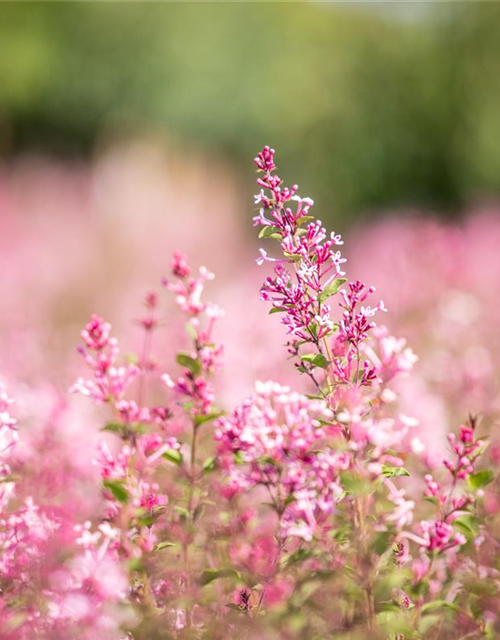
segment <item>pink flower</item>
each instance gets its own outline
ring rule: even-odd
[[[268,606],[272,607],[285,604],[293,591],[294,587],[293,581],[289,578],[287,579],[277,579],[265,586],[265,601]]]
[[[9,408],[15,401],[9,397],[0,381],[0,430],[4,428],[12,430],[16,428],[17,422],[9,413]]]
[[[323,402],[309,399],[273,382],[256,384],[256,393],[233,412],[231,416],[217,420],[216,439],[219,443],[219,453],[229,474],[230,480],[225,489],[226,495],[230,496],[251,486],[266,486],[279,502],[280,491],[282,500],[288,496],[291,501],[282,513],[282,525],[284,534],[312,540],[317,518],[332,512],[336,503],[343,497],[343,490],[339,481],[339,473],[349,468],[352,460],[347,452],[337,452],[321,446],[329,430],[322,428],[321,421],[331,419],[331,412]]]
[[[110,451],[105,442],[101,441],[100,440],[98,456],[93,462],[94,465],[98,467],[103,478],[118,479],[124,479],[127,474],[128,465],[131,454],[131,450],[128,446],[124,446],[121,451],[115,457]]]
[[[190,275],[191,270],[188,264],[186,256],[180,252],[176,251],[173,256],[171,267],[173,275],[179,278],[184,278]]]
[[[123,600],[126,594],[128,583],[122,569],[116,561],[116,560],[107,555],[101,556],[96,552],[90,550],[74,559],[70,565],[71,576],[73,589],[91,593],[100,600]]]
[[[182,311],[195,317],[206,310],[207,303],[202,302],[201,298],[206,281],[213,280],[215,276],[204,267],[200,267],[198,277],[188,277],[185,268],[179,267],[173,270],[173,274],[179,278],[176,283],[164,278],[162,282],[166,287],[176,295],[176,301]],[[180,273],[184,275],[177,275]]]
[[[423,533],[424,546],[431,551],[443,551],[454,546],[459,546],[465,544],[466,540],[463,534],[455,533],[452,526],[446,522],[442,521],[421,521],[420,526]]]
[[[443,463],[453,476],[459,479],[467,479],[470,474],[474,472],[474,464],[484,444],[483,440],[474,440],[475,419],[471,418],[469,426],[460,425],[459,439],[457,440],[455,434],[451,433],[447,436],[453,451],[457,457],[455,461],[444,460]]]
[[[122,399],[125,392],[132,383],[141,373],[140,368],[131,363],[119,365],[117,361],[120,353],[116,339],[109,337],[110,325],[97,316],[94,315],[87,327],[81,334],[90,350],[98,352],[94,355],[87,352],[82,346],[80,350],[92,374],[93,379],[86,379],[79,377],[71,387],[71,392],[80,394],[91,398],[97,403],[115,402]]]
[[[98,351],[106,347],[109,341],[109,337],[111,329],[111,325],[103,320],[100,316],[93,314],[90,321],[87,325],[85,329],[81,332],[81,336],[89,349]]]

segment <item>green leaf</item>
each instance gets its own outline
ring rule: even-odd
[[[419,634],[415,638],[422,639],[426,638],[429,632],[441,619],[440,615],[433,614],[429,614],[421,617],[420,621],[418,623],[418,628]]]
[[[215,470],[216,468],[216,460],[215,456],[211,456],[204,461],[202,468],[204,473],[209,473]]]
[[[478,489],[484,487],[488,485],[493,481],[494,477],[494,472],[491,470],[483,470],[470,475],[468,479],[469,483],[475,488]]]
[[[293,494],[289,494],[283,502],[284,506],[287,506],[295,502],[296,502],[296,498]]]
[[[154,507],[150,510],[143,509],[139,509],[137,515],[138,522],[140,526],[150,527],[157,521],[160,516],[166,512],[167,508],[163,505],[159,505]]]
[[[472,577],[465,577],[462,582],[462,586],[464,590],[468,595],[473,594],[481,597],[498,595],[498,589],[494,580],[488,579],[479,579]]]
[[[245,460],[242,452],[238,450],[239,451],[235,451],[233,455],[234,463],[237,465],[245,464],[246,461]]]
[[[301,361],[309,363],[321,368],[326,369],[328,368],[328,360],[321,354],[305,354],[300,357]]]
[[[267,225],[262,228],[259,233],[259,238],[275,238],[282,239],[282,234],[279,228],[275,226],[271,225]]]
[[[194,358],[187,353],[183,352],[177,353],[176,361],[182,366],[190,370],[193,375],[197,376],[201,371],[201,365],[198,359]]]
[[[297,254],[291,254],[288,252],[284,251],[284,256],[293,262],[300,262],[302,259],[301,255]]]
[[[141,527],[150,527],[154,524],[155,520],[155,519],[151,513],[146,513],[143,515],[138,517],[138,522]]]
[[[311,323],[308,328],[309,328],[309,330],[314,337],[315,338],[317,338],[318,334],[318,324],[316,323]]]
[[[112,423],[114,422],[106,424],[103,428],[102,426],[101,431],[104,431],[116,433],[122,433],[125,429],[126,427],[127,426],[121,423]]]
[[[147,430],[147,425],[143,423],[137,422],[135,422],[127,426],[127,430],[138,434],[142,434],[146,432]]]
[[[295,552],[289,555],[286,559],[286,564],[291,566],[292,565],[300,563],[310,558],[314,555],[313,551],[306,549],[300,549]]]
[[[435,601],[424,604],[421,609],[421,614],[434,613],[445,609],[457,612],[461,610],[456,604],[443,600],[435,600]]]
[[[342,486],[347,493],[357,495],[367,495],[370,491],[372,484],[357,475],[347,471],[341,473],[341,482]]]
[[[402,609],[400,604],[393,600],[389,601],[381,601],[378,605],[377,609],[378,609],[377,613],[380,612],[391,612],[400,613]]]
[[[374,539],[373,543],[371,547],[374,552],[375,553],[380,556],[388,550],[392,536],[392,534],[388,531],[382,531],[377,534]]]
[[[465,535],[469,541],[473,539],[478,535],[479,531],[479,523],[476,517],[471,514],[465,514],[458,517],[453,521],[453,525],[457,526]]]
[[[162,454],[162,458],[163,458],[177,465],[181,465],[183,460],[183,457],[181,452],[175,449],[169,449]]]
[[[223,411],[213,411],[209,413],[204,415],[199,415],[194,418],[194,422],[195,426],[200,426],[200,425],[209,421],[214,420],[223,415]]]
[[[424,595],[428,593],[430,589],[430,587],[429,582],[425,580],[422,580],[418,582],[413,586],[412,591],[417,595]]]
[[[122,503],[126,503],[129,498],[129,494],[122,481],[116,480],[105,479],[103,482],[104,487],[110,490],[113,495],[115,499]]]
[[[263,455],[259,457],[259,462],[266,464],[272,465],[273,466],[277,466],[277,460],[270,456],[266,454]]]
[[[222,578],[234,578],[241,581],[241,576],[240,572],[232,568],[227,568],[225,569],[207,569],[203,571],[200,578],[200,582],[202,586],[204,586],[217,579]]]
[[[314,216],[310,215],[306,215],[299,217],[296,221],[296,223],[297,225],[301,225],[305,223],[307,223],[314,219]]]
[[[169,548],[176,546],[176,543],[165,541],[161,542],[155,546],[153,550],[156,552],[156,551],[160,551]]]
[[[185,507],[179,506],[174,506],[174,511],[180,515],[182,517],[186,519],[189,519],[189,512]]]
[[[143,562],[143,558],[139,558],[135,557],[128,560],[128,567],[130,571],[135,571],[139,572],[144,570]]]
[[[326,286],[323,291],[319,294],[317,298],[319,303],[322,304],[329,298],[337,293],[342,285],[347,281],[345,278],[338,278],[333,281]]]
[[[274,307],[269,311],[269,315],[270,315],[277,313],[286,312],[289,310],[285,307],[279,306],[281,307]]]
[[[411,475],[405,468],[401,467],[394,467],[390,465],[386,465],[384,464],[382,468],[382,475],[388,478],[395,477],[409,476]]]

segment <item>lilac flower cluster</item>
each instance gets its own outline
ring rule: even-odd
[[[287,189],[279,176],[275,175],[274,150],[266,146],[254,161],[262,175],[257,181],[262,190],[254,199],[260,207],[259,213],[254,219],[254,224],[263,226],[259,237],[279,240],[282,255],[280,259],[268,257],[267,252],[262,249],[258,264],[268,261],[276,263],[274,277],[267,277],[261,291],[261,298],[272,302],[272,313],[284,313],[282,320],[292,338],[289,347],[290,353],[299,359],[297,367],[316,381],[315,367],[324,368],[329,390],[335,385],[354,383],[366,386],[374,382],[375,370],[367,360],[362,358],[359,348],[375,325],[372,318],[378,310],[385,310],[382,302],[373,308],[364,304],[374,289],[358,281],[350,283],[347,290],[342,290],[341,316],[336,323],[328,299],[336,294],[345,282],[342,266],[345,261],[337,247],[343,244],[341,236],[334,233],[328,235],[320,220],[315,220],[310,211],[314,203],[310,198],[302,198],[297,195],[297,184]],[[313,345],[318,354],[300,353],[304,345]],[[335,333],[333,352],[329,341]]]
[[[286,187],[275,173],[274,151],[267,146],[257,157],[260,212],[253,221],[262,227],[260,237],[278,241],[281,254],[275,259],[262,250],[259,263],[274,262],[274,275],[265,279],[260,296],[272,304],[271,313],[282,313],[296,369],[310,378],[309,395],[277,382],[256,382],[253,394],[226,414],[218,408],[212,376],[220,370],[223,351],[216,338],[216,322],[223,312],[204,298],[205,287],[214,277],[204,266],[194,273],[183,254],[174,253],[170,275],[162,281],[184,315],[187,347],[176,349],[175,371],[166,370],[157,343],[160,328],[167,326],[156,292],[147,293],[138,323],[143,337],[141,353],[123,358],[109,323],[95,314],[81,333],[83,357],[91,375],[79,378],[71,389],[98,404],[95,414],[108,412],[96,453],[84,458],[98,473],[87,486],[97,499],[85,514],[60,507],[56,500],[31,500],[30,484],[22,484],[24,459],[13,456],[18,424],[11,414],[12,400],[0,385],[0,635],[3,640],[112,640],[264,638],[310,639],[324,637],[449,640],[457,636],[490,640],[500,632],[498,550],[498,476],[478,465],[487,443],[477,435],[478,422],[472,418],[449,438],[452,456],[442,462],[441,476],[415,431],[420,422],[402,411],[398,402],[399,378],[408,375],[417,359],[404,340],[395,337],[373,320],[384,304],[368,304],[374,289],[360,281],[346,282],[338,234],[329,234],[311,214],[313,201],[297,194],[298,186]],[[497,462],[500,455],[495,447],[491,458]]]
[[[138,366],[132,363],[118,364],[120,352],[116,338],[110,337],[111,325],[98,316],[94,314],[81,334],[86,346],[79,349],[93,375],[91,379],[78,378],[72,387],[72,391],[91,398],[96,402],[100,403],[115,402],[121,399],[128,388],[140,374],[140,370]]]
[[[228,483],[222,487],[224,493],[228,498],[250,487],[261,486],[267,490],[277,511],[281,515],[282,535],[296,535],[308,540],[312,539],[317,520],[333,512],[335,505],[342,497],[343,491],[339,482],[339,472],[349,467],[350,459],[348,455],[332,451],[323,446],[328,436],[335,432],[335,427],[330,425],[333,415],[324,402],[310,399],[274,382],[256,383],[255,395],[249,398],[228,417],[218,419],[215,438],[219,443],[218,454],[228,472]]]
[[[96,544],[102,533],[94,534],[91,544],[87,526],[74,532],[67,530],[70,523],[51,509],[42,508],[30,497],[16,496],[16,480],[11,476],[7,457],[12,451],[12,443],[1,451],[2,474],[0,489],[0,634],[6,640],[29,640],[35,637],[56,639],[76,637],[86,640],[97,637],[107,640],[118,640],[120,634],[115,605],[123,602],[127,588],[126,578],[115,552],[106,536],[98,549]],[[3,429],[13,429],[17,423],[7,410],[13,401],[0,386],[0,411]],[[94,343],[107,341],[100,328],[86,338]],[[79,547],[82,543],[85,549],[81,554]]]
[[[214,391],[207,378],[220,368],[223,352],[222,345],[215,343],[213,339],[214,322],[224,313],[215,303],[203,302],[201,298],[205,283],[215,276],[204,267],[200,267],[199,276],[193,278],[185,256],[177,252],[174,256],[171,267],[174,282],[164,277],[163,284],[175,294],[177,303],[181,309],[190,319],[187,326],[193,341],[194,350],[189,353],[184,352],[179,354],[177,358],[178,362],[185,367],[183,374],[174,380],[166,373],[162,375],[162,380],[166,386],[190,402],[190,408],[193,415],[199,412],[208,416],[213,409]],[[205,314],[207,320],[206,327],[200,324],[200,314]]]

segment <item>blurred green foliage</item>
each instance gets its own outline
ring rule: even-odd
[[[265,142],[279,148],[279,161],[289,176],[301,176],[302,193],[311,193],[332,212],[351,212],[410,205],[452,210],[479,196],[496,196],[500,190],[500,6],[496,3],[415,3],[360,5],[317,3],[91,3],[57,3],[4,2],[0,4],[0,148],[7,155],[32,147],[61,152],[89,152],[102,132],[163,132],[177,140],[230,156],[244,165]]]

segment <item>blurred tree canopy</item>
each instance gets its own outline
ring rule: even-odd
[[[103,132],[164,132],[176,140],[229,156],[248,167],[248,160],[264,142],[279,148],[279,160],[289,176],[301,176],[302,192],[312,193],[333,212],[346,214],[397,206],[426,206],[449,212],[480,196],[497,196],[500,190],[500,6],[496,3],[465,3],[345,5],[325,3],[99,3],[56,3],[4,2],[0,4],[0,149],[6,157],[25,149],[40,148],[59,153],[89,153]]]

